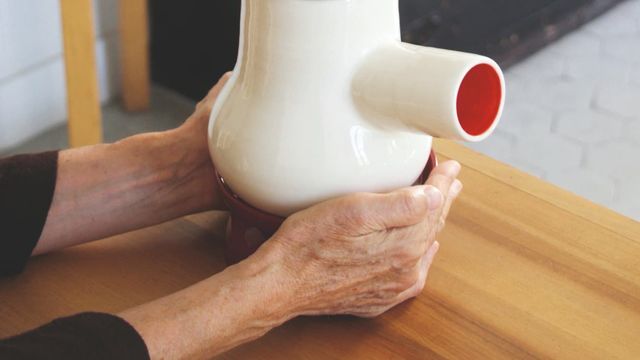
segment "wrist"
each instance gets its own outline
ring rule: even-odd
[[[227,210],[220,195],[215,177],[215,169],[209,153],[208,138],[206,128],[199,127],[197,122],[190,118],[186,123],[175,129],[162,133],[168,139],[167,141],[174,150],[179,149],[180,157],[180,179],[183,183],[188,184],[187,189],[191,198],[196,200],[198,212],[210,210]]]
[[[270,255],[251,258],[188,288],[148,304],[126,311],[120,315],[134,327],[144,339],[152,358],[210,358],[249,341],[256,339],[296,315],[289,310],[290,291],[279,282],[282,278],[278,262]]]
[[[166,189],[171,191],[160,191],[153,197],[168,196],[166,200],[172,203],[173,218],[208,210],[222,208],[215,184],[214,172],[206,144],[203,146],[202,141],[198,141],[182,127],[162,132],[142,134],[128,138],[113,144],[116,149],[123,149],[132,159],[146,164],[148,175],[147,179],[156,183],[159,190]]]
[[[292,296],[289,290],[282,282],[282,275],[279,263],[269,255],[253,257],[231,267],[205,281],[201,285],[203,290],[197,297],[205,301],[198,312],[197,319],[203,319],[202,313],[211,314],[204,323],[196,328],[208,329],[208,333],[203,333],[202,341],[208,345],[200,347],[202,357],[211,357],[263,336],[272,329],[281,325],[297,315],[290,307]],[[196,329],[192,328],[189,333],[198,333]]]
[[[272,241],[266,243],[253,255],[244,261],[229,268],[230,271],[234,271],[238,279],[251,288],[251,292],[256,296],[249,297],[255,300],[255,314],[273,327],[278,326],[302,313],[297,298],[298,289],[296,280],[284,262],[285,255]]]

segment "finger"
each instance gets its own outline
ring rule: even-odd
[[[445,200],[445,203],[440,219],[438,231],[439,232],[443,229],[449,214],[452,205],[462,190],[464,186],[460,180],[456,179],[452,184],[450,188],[449,193]]]
[[[208,106],[213,105],[220,92],[224,86],[228,81],[230,78],[232,74],[232,72],[226,72],[210,90],[204,100],[204,103]]]
[[[415,293],[414,296],[417,296],[424,289],[430,268],[439,250],[440,246],[439,242],[435,241],[421,260],[421,264],[420,275],[418,280],[414,288]]]
[[[459,163],[455,161],[447,161],[435,167],[428,178],[426,183],[439,189],[444,196],[448,197],[450,188],[460,171],[461,167]],[[430,227],[432,231],[437,231],[440,225],[442,213],[442,211],[430,213],[426,221],[428,226]]]
[[[210,91],[209,93],[212,93],[219,92],[226,83],[231,77],[233,73],[234,72],[228,71],[221,76],[218,81]]]
[[[436,240],[429,249],[423,258],[422,266],[421,271],[421,276],[422,288],[426,282],[428,275],[429,270],[440,248],[440,243]]]
[[[384,313],[407,300],[418,296],[424,288],[428,275],[429,270],[438,252],[440,244],[436,241],[423,256],[419,264],[419,277],[415,284],[410,288],[400,293],[391,304],[383,306],[367,311],[362,311],[350,312],[350,314],[361,317],[368,318],[376,317]]]
[[[386,194],[360,194],[342,199],[349,204],[355,204],[355,206],[345,206],[348,210],[348,216],[359,226],[363,227],[363,233],[388,230],[400,227],[412,226],[423,221],[428,212],[436,211],[444,205],[444,197],[438,189],[432,186],[416,186],[403,189]],[[335,216],[341,216],[340,212],[334,210]]]
[[[399,294],[397,303],[400,303],[409,299],[417,296],[421,293],[425,286],[429,271],[430,268],[439,250],[440,246],[439,242],[435,241],[433,244],[421,259],[419,266],[419,271],[420,271],[418,279],[415,284],[415,285]]]
[[[456,161],[447,161],[435,167],[429,176],[427,180],[426,184],[434,186],[440,190],[444,194],[449,194],[449,189],[453,182],[457,177],[461,169],[461,165]]]

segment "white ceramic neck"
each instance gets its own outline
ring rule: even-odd
[[[400,29],[398,9],[398,0],[243,0],[241,40],[238,65],[243,73],[254,81],[267,81],[274,78],[282,79],[297,71],[317,72],[319,68],[324,69],[333,68],[339,62],[344,66],[359,60],[386,39],[400,40]]]

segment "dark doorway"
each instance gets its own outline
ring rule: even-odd
[[[492,57],[506,67],[529,55],[545,45],[607,10],[622,0],[399,0],[404,40],[413,43],[484,54]],[[201,98],[222,73],[232,68],[236,60],[240,7],[240,0],[183,0],[179,1],[151,0],[150,6],[152,42],[151,46],[152,62],[152,74],[154,81],[196,100]]]

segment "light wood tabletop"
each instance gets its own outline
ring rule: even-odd
[[[640,359],[640,224],[452,142],[438,141],[435,146],[441,160],[453,157],[464,165],[461,177],[466,187],[453,209],[447,227],[440,237],[441,250],[431,270],[425,292],[416,299],[403,304],[377,319],[360,319],[349,317],[306,317],[295,319],[258,340],[220,356],[231,359],[293,359],[364,358],[368,359],[489,358]],[[87,310],[115,312],[166,295],[223,270],[222,240],[226,216],[221,213],[205,213],[33,259],[24,273],[16,277],[0,280],[0,337],[5,337],[36,326],[57,317]]]

